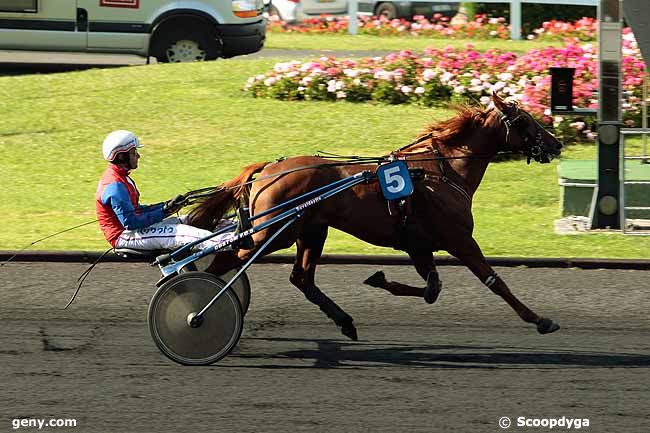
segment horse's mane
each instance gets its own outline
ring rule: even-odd
[[[465,139],[477,128],[485,125],[486,119],[493,108],[488,108],[466,105],[458,105],[454,107],[456,111],[456,115],[448,119],[432,123],[426,126],[424,130],[417,136],[416,140],[431,134],[431,140],[424,140],[397,153],[404,154],[418,153],[431,150],[431,144],[438,149],[445,148],[456,148],[466,144]]]

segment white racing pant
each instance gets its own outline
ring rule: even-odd
[[[172,250],[209,235],[213,232],[185,224],[186,216],[168,218],[160,222],[141,229],[133,230],[125,230],[119,237],[115,246],[118,249],[123,248],[148,251],[153,250]],[[232,231],[225,232],[201,243],[196,248],[200,249],[209,247],[233,238],[236,226],[233,225]],[[230,221],[222,220],[215,230],[216,231],[227,225],[231,224]]]

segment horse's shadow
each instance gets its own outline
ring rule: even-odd
[[[423,367],[447,369],[510,369],[593,368],[637,368],[650,367],[650,355],[644,354],[551,349],[545,350],[523,347],[468,345],[438,345],[350,342],[326,339],[252,338],[254,340],[284,343],[316,343],[318,347],[311,349],[302,349],[256,355],[238,349],[236,357],[260,361],[261,364],[248,366],[258,368],[371,368],[375,366]],[[313,361],[311,365],[296,366],[295,364],[268,364],[263,361]]]

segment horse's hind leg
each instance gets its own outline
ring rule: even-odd
[[[448,251],[460,260],[493,292],[502,297],[525,322],[536,324],[538,332],[542,334],[550,333],[558,330],[561,327],[550,319],[541,317],[531,310],[518,299],[510,290],[506,283],[501,279],[487,262],[482,253],[479,246],[472,237],[467,240],[455,242],[455,247]]]
[[[380,270],[364,281],[364,284],[385,289],[395,296],[406,296],[423,297],[427,303],[434,303],[443,287],[437,273],[434,260],[433,253],[429,252],[417,251],[419,252],[409,252],[409,255],[417,272],[426,282],[426,286],[423,288],[411,286],[397,282],[387,281],[383,272]]]
[[[290,278],[291,283],[301,290],[307,299],[318,306],[337,326],[341,327],[341,332],[346,336],[353,340],[357,341],[357,332],[353,322],[353,318],[344,311],[333,301],[322,292],[315,284],[315,272],[318,261],[321,255],[327,234],[327,226],[323,225],[305,225],[302,231],[296,242],[297,248],[297,254],[293,269]]]

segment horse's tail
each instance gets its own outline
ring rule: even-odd
[[[238,176],[220,185],[218,190],[207,198],[201,201],[188,215],[188,223],[194,226],[205,229],[213,230],[226,212],[231,209],[236,209],[242,195],[250,190],[250,184],[247,184],[251,179],[253,175],[261,171],[270,162],[261,162],[246,166]]]

